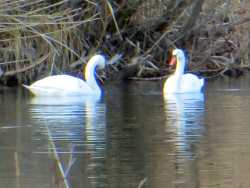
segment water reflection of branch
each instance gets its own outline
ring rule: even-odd
[[[64,182],[66,188],[70,188],[69,182],[68,182],[66,173],[64,171],[62,163],[58,154],[58,152],[55,144],[53,140],[53,138],[48,126],[48,123],[44,124],[47,125],[44,127],[46,127],[49,139],[50,144],[51,144],[54,156],[59,169]]]
[[[20,163],[18,155],[18,152],[15,152],[15,156],[14,154],[15,158],[15,162],[16,172],[15,170],[16,173],[17,180],[16,187],[16,188],[20,188]]]
[[[73,165],[75,164],[76,160],[76,159],[73,154],[74,154],[74,151],[75,147],[73,144],[73,147],[71,149],[70,155],[71,153],[70,157],[67,167],[65,171],[65,176],[68,177],[70,171]]]
[[[138,188],[142,188],[147,181],[149,179],[146,177],[142,180],[141,180],[138,186]]]

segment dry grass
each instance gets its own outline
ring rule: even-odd
[[[106,53],[109,58],[123,53],[122,63],[129,63],[136,58],[144,59],[145,63],[138,72],[136,76],[145,77],[152,76],[156,77],[165,75],[169,71],[166,63],[171,49],[177,47],[185,48],[189,52],[190,66],[191,70],[206,75],[216,75],[224,73],[230,70],[249,66],[249,61],[247,48],[249,44],[249,28],[247,10],[248,4],[236,3],[232,1],[224,1],[214,0],[207,2],[200,0],[191,1],[159,0],[153,2],[149,0],[136,0],[132,1],[126,0],[103,1],[85,0],[68,1],[64,0],[0,0],[0,67],[1,79],[5,81],[14,76],[19,83],[32,81],[49,74],[77,70],[81,71],[79,66],[70,66],[80,59],[85,61],[96,52]]]
[[[23,0],[9,1],[4,1],[2,0],[0,10],[0,53],[1,69],[5,74],[1,77],[17,76],[18,80],[21,82],[28,80],[32,80],[44,74],[48,74],[53,71],[58,72],[67,70],[69,64],[80,58],[82,53],[92,53],[88,50],[84,51],[88,45],[92,48],[88,43],[90,41],[86,40],[85,41],[84,30],[90,30],[90,24],[101,23],[101,16],[95,4],[87,3],[85,9],[79,8],[70,8],[70,4],[63,0],[54,2],[37,0],[35,1],[31,0],[21,1]]]

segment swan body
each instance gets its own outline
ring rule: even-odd
[[[29,90],[36,96],[76,96],[81,95],[101,96],[102,92],[95,78],[95,69],[97,66],[101,68],[105,68],[105,59],[103,56],[99,55],[94,55],[89,61],[86,66],[85,71],[85,82],[81,79],[72,76],[66,75],[59,75],[49,76],[35,82],[29,86],[25,85],[22,85]]]
[[[170,64],[177,63],[175,73],[172,75],[165,81],[163,90],[164,94],[177,93],[188,93],[201,92],[201,90],[204,84],[204,79],[201,79],[196,76],[196,75],[188,73],[184,75],[184,71],[186,62],[185,56],[183,51],[179,49],[175,49],[173,52],[173,57],[170,63]]]

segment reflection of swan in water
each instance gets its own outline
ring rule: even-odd
[[[55,99],[55,97],[44,97],[32,98],[30,101],[30,110],[32,117],[36,123],[41,125],[40,127],[35,129],[40,133],[47,133],[51,146],[46,147],[52,148],[51,151],[55,157],[66,187],[70,187],[70,183],[68,181],[68,176],[72,174],[80,165],[74,163],[79,163],[79,158],[81,162],[83,157],[78,158],[79,154],[83,155],[85,153],[90,154],[95,151],[95,155],[100,155],[98,152],[102,152],[105,144],[105,128],[106,124],[105,115],[105,108],[104,103],[97,98],[87,97],[78,97],[60,97]],[[48,148],[45,147],[43,150],[37,152],[47,152]],[[100,149],[96,152],[96,148]]]
[[[93,111],[95,111],[96,105],[100,103],[98,98],[91,96],[86,96],[82,97],[76,96],[69,97],[37,97],[31,98],[30,103],[32,106],[31,111],[32,109],[32,117],[37,119],[40,121],[45,122],[49,129],[52,134],[52,138],[54,141],[59,140],[82,140],[83,126],[87,126],[93,117],[91,115],[97,113]]]
[[[197,164],[195,158],[196,151],[196,146],[199,142],[202,135],[203,129],[204,101],[204,97],[203,93],[197,93],[187,93],[183,94],[169,95],[165,96],[165,111],[167,120],[166,131],[170,137],[169,140],[174,146],[173,156],[175,156],[176,182],[183,182],[188,187],[196,187],[196,175],[191,174],[196,174]]]
[[[101,100],[100,96],[93,96],[89,95],[91,96],[71,96],[67,97],[59,96],[60,97],[50,96],[34,97],[30,98],[29,103],[29,104],[36,105],[49,106],[54,107],[58,105],[68,105],[72,106],[72,105],[81,107],[82,106],[93,103],[94,104],[99,101]]]
[[[191,93],[166,95],[164,99],[165,99],[165,105],[166,109],[165,110],[167,117],[168,124],[167,127],[167,131],[173,133],[173,137],[172,138],[176,145],[178,152],[181,152],[185,156],[190,156],[192,153],[191,148],[192,142],[196,142],[201,133],[202,129],[202,119],[204,111],[204,94],[200,92],[196,93]]]

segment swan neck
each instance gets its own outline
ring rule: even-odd
[[[175,76],[180,77],[184,74],[185,64],[186,62],[184,61],[186,61],[184,57],[177,57],[177,63],[175,72]]]
[[[87,63],[85,70],[85,79],[87,83],[95,93],[100,94],[101,92],[100,88],[96,80],[95,75],[95,70],[98,64],[99,63],[95,61],[91,61]]]

